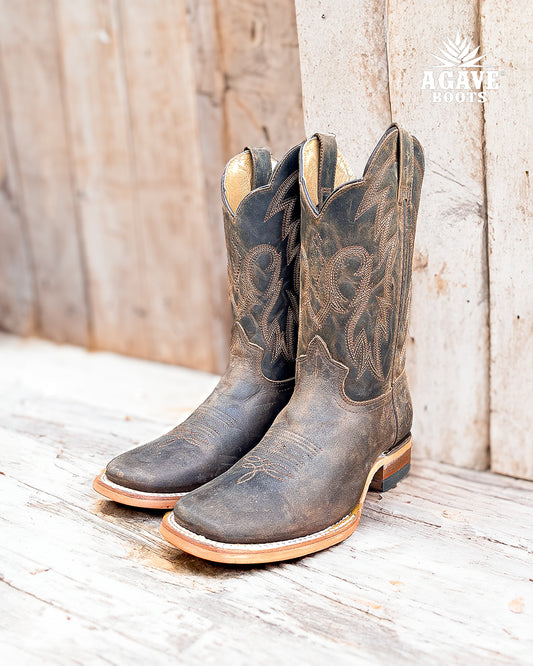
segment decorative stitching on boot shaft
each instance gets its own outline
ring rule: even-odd
[[[394,153],[385,162],[372,184],[365,192],[357,210],[353,223],[355,227],[364,213],[376,206],[373,240],[377,242],[377,252],[371,254],[362,246],[350,246],[339,249],[327,262],[323,257],[321,249],[324,244],[319,234],[321,245],[316,241],[317,231],[311,241],[312,252],[317,259],[313,277],[304,246],[301,252],[301,306],[313,325],[314,332],[319,332],[330,315],[351,313],[344,327],[345,344],[355,368],[358,380],[367,369],[376,379],[385,380],[385,375],[381,351],[382,345],[387,342],[390,334],[390,321],[393,303],[393,270],[398,248],[396,224],[397,208],[390,183],[382,182],[395,160]],[[366,326],[360,321],[367,308],[371,298],[376,299],[377,309],[375,319]],[[345,295],[350,285],[354,293],[352,299]],[[323,304],[315,311],[312,304],[313,300]]]
[[[410,265],[418,200],[423,168],[418,156],[414,159],[413,214],[404,238],[401,231],[402,207],[398,202],[398,169],[402,157],[398,152],[398,132],[390,132],[378,145],[361,180],[342,185],[329,197],[320,213],[315,214],[303,191],[304,223],[302,227],[300,354],[317,334],[325,340],[334,357],[342,359],[349,369],[345,390],[354,401],[383,394],[391,380],[403,367],[405,350],[399,349],[396,357],[392,352],[397,333],[397,318],[395,314],[402,282],[410,279],[401,263],[400,243],[407,243],[406,264]],[[406,329],[407,305],[403,297],[398,325]],[[397,337],[401,348],[405,343],[405,336]]]
[[[293,363],[295,359],[297,342],[298,310],[300,229],[298,189],[298,171],[292,171],[276,188],[274,195],[268,200],[268,192],[258,190],[256,198],[252,192],[247,205],[239,212],[243,218],[228,219],[226,226],[228,253],[228,271],[231,302],[235,321],[241,324],[248,338],[264,350],[262,362],[263,370],[269,366],[282,367],[282,362]],[[254,220],[261,209],[262,223]]]

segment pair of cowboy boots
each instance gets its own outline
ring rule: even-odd
[[[289,151],[276,165],[267,149],[246,149],[228,162],[222,180],[223,211],[229,263],[230,293],[234,318],[229,367],[211,395],[190,417],[164,436],[116,457],[95,481],[94,489],[110,499],[133,506],[175,510],[164,517],[160,530],[165,538],[180,549],[208,560],[233,563],[253,563],[286,560],[326,548],[347,538],[357,527],[368,488],[387,491],[408,473],[410,463],[412,408],[405,370],[405,359],[415,226],[424,168],[423,152],[418,140],[394,124],[384,134],[369,159],[362,178],[355,180],[332,135],[317,134]]]

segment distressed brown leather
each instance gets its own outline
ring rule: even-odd
[[[298,147],[294,147],[272,171],[271,154],[265,149],[248,149],[229,162],[222,180],[223,210],[229,265],[230,295],[234,320],[228,369],[210,396],[189,418],[165,435],[116,457],[107,466],[106,475],[112,482],[131,489],[154,493],[176,493],[187,492],[212,479],[229,468],[241,457],[259,442],[281,409],[286,405],[293,391],[297,340],[300,213],[298,183]],[[232,211],[228,196],[237,210]]]
[[[415,225],[424,168],[423,154],[419,142],[395,124],[389,128],[370,157],[362,179],[335,186],[336,148],[331,136],[317,135],[320,146],[318,168],[304,172],[305,143],[301,151],[300,187],[302,212],[300,321],[295,389],[292,397],[258,445],[221,476],[183,498],[174,509],[176,522],[200,535],[226,543],[268,543],[306,536],[330,526],[349,514],[358,503],[371,468],[378,457],[410,435],[412,408],[405,373],[405,358]],[[320,182],[311,184],[317,200],[310,199],[307,180],[313,175]]]

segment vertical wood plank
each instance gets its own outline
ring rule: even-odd
[[[393,118],[403,124],[419,138],[425,150],[426,168],[417,232],[413,285],[412,317],[408,355],[408,374],[413,394],[415,419],[414,429],[418,451],[436,459],[468,467],[486,468],[488,461],[488,307],[482,142],[482,107],[480,103],[433,102],[431,90],[421,90],[423,72],[433,66],[431,54],[437,52],[442,39],[455,38],[457,32],[479,45],[477,0],[464,0],[452,3],[406,3],[399,0],[389,0],[388,33],[389,42],[391,103]]]
[[[16,334],[27,335],[35,330],[35,295],[30,251],[27,236],[25,214],[23,209],[14,152],[10,133],[11,129],[5,101],[5,91],[3,79],[3,72],[0,66],[0,327]]]
[[[218,0],[218,21],[221,39],[225,84],[226,144],[228,156],[240,151],[245,144],[256,145],[268,145],[278,159],[293,145],[303,140],[303,120],[301,104],[301,86],[294,3],[281,0]]]
[[[144,284],[144,267],[132,163],[133,159],[128,127],[129,119],[118,34],[110,0],[56,0],[66,101],[69,115],[70,134],[77,195],[87,259],[88,283],[92,315],[93,343],[95,347],[147,357],[146,320],[149,310]]]
[[[385,4],[380,0],[363,0],[357,3],[340,0],[321,0],[311,3],[304,0],[296,0],[305,123],[307,135],[318,131],[335,133],[340,148],[356,175],[360,175],[375,144],[390,122],[390,110],[386,53]]]
[[[504,0],[481,0],[482,48],[488,63],[505,72],[500,89],[492,91],[485,107],[486,174],[489,235],[491,354],[491,466],[493,471],[533,480],[533,412],[530,404],[533,393],[533,239],[531,227],[533,208],[530,181],[533,173],[532,154],[533,107],[528,100],[528,91],[533,75],[532,38],[533,22],[529,3]]]
[[[37,323],[39,331],[44,335],[55,340],[86,344],[88,337],[88,316],[84,281],[83,254],[80,244],[70,168],[65,116],[62,100],[62,83],[58,63],[57,38],[53,2],[49,0],[37,3],[26,0],[14,3],[0,0],[0,36],[6,101],[11,122],[20,176],[20,186],[35,274],[36,295],[38,300]]]
[[[211,371],[217,364],[212,342],[218,337],[221,325],[215,314],[209,267],[211,261],[198,123],[194,74],[191,62],[191,42],[187,27],[185,0],[121,0],[118,2],[129,104],[138,207],[141,223],[149,313],[147,333],[150,357]]]
[[[192,46],[192,62],[194,67],[196,88],[196,96],[202,164],[209,235],[211,285],[215,315],[221,321],[220,332],[214,342],[214,351],[217,357],[216,368],[220,373],[226,366],[231,324],[231,314],[229,300],[227,296],[227,264],[226,249],[223,226],[220,187],[222,173],[227,159],[224,105],[224,74],[222,70],[222,56],[218,27],[216,0],[188,0],[188,23]]]

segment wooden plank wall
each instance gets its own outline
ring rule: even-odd
[[[417,232],[408,369],[415,407],[414,429],[419,455],[474,468],[487,468],[490,448],[493,470],[533,479],[533,413],[524,397],[531,395],[533,358],[532,242],[527,230],[531,201],[529,189],[531,106],[521,96],[531,71],[531,18],[524,3],[496,0],[463,0],[452,3],[408,3],[398,0],[346,3],[341,0],[324,0],[312,6],[304,0],[296,0],[306,132],[335,131],[342,151],[360,174],[376,141],[392,119],[406,126],[421,140],[426,152],[426,171]],[[423,71],[429,67],[441,40],[456,36],[457,32],[480,45],[488,63],[508,71],[504,89],[492,91],[487,103],[436,103],[421,87]],[[512,19],[518,9],[519,20]]]
[[[532,239],[527,222],[531,212],[530,177],[532,106],[523,99],[531,69],[531,17],[523,0],[466,0],[443,4],[374,0],[352,3],[334,0],[284,2],[279,0],[45,0],[41,2],[0,0],[0,325],[3,329],[211,370],[223,370],[228,341],[225,249],[220,216],[219,179],[225,160],[248,143],[269,144],[277,157],[303,137],[303,115],[307,132],[332,130],[356,172],[361,172],[373,146],[392,119],[415,132],[425,146],[427,161],[415,257],[413,313],[408,365],[415,405],[415,430],[419,454],[457,464],[533,478],[533,414],[526,399],[533,391]],[[420,89],[422,74],[439,42],[459,32],[473,41],[503,71],[502,86],[485,104],[436,104]]]
[[[423,72],[431,66],[431,53],[438,49],[439,39],[455,38],[457,32],[479,43],[477,23],[477,0],[463,0],[459,3],[438,3],[430,10],[426,4],[407,4],[399,0],[390,0],[388,18],[392,117],[410,129],[420,140],[425,150],[426,168],[418,223],[408,370],[417,408],[416,431],[424,453],[431,450],[438,459],[469,467],[485,469],[488,464],[489,434],[488,369],[488,299],[485,238],[484,181],[482,146],[482,103],[433,103],[430,91],[420,91]]]
[[[50,338],[220,372],[226,363],[230,312],[226,296],[226,260],[220,210],[220,175],[227,158],[248,143],[270,144],[278,154],[303,138],[303,120],[294,6],[281,0],[271,2],[156,0],[45,0],[41,2],[0,0],[0,213],[2,217],[0,251],[0,327],[21,334],[36,333]]]
[[[59,63],[59,48],[53,3],[49,0],[37,3],[27,0],[15,3],[3,0],[0,4],[0,34],[2,65],[2,106],[12,143],[13,170],[17,172],[17,207],[23,220],[29,247],[25,249],[31,257],[35,300],[33,306],[37,330],[53,340],[87,344],[88,338],[87,296],[77,210],[70,161],[68,136]]]
[[[21,206],[21,191],[18,171],[15,159],[13,137],[7,122],[0,122],[0,218],[1,222],[0,255],[0,320],[6,329],[18,332],[24,335],[36,329],[35,294],[35,287],[27,234],[28,234],[26,218]],[[2,71],[0,69],[0,119],[7,119],[6,102]]]
[[[481,0],[482,48],[492,63],[498,63],[505,74],[500,88],[485,107],[485,145],[490,279],[491,405],[491,468],[497,472],[533,479],[533,410],[531,406],[533,391],[533,237],[531,223],[533,216],[533,202],[530,182],[533,165],[533,105],[531,101],[531,82],[533,78],[533,17],[529,3],[506,0]]]

